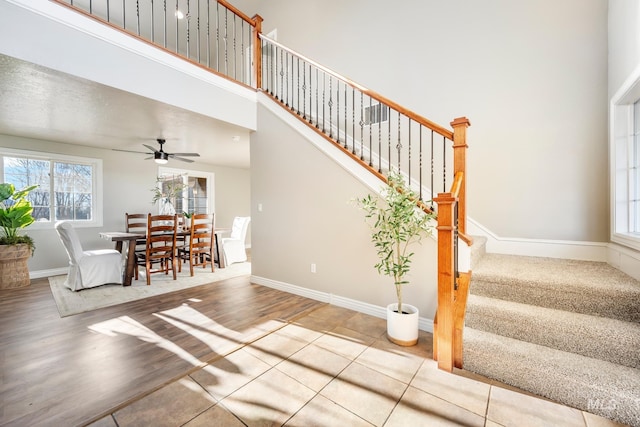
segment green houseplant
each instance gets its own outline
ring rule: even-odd
[[[153,195],[151,204],[160,203],[159,210],[160,214],[169,215],[175,215],[175,211],[174,202],[177,196],[181,196],[186,186],[185,184],[176,180],[167,180],[157,177],[156,182],[156,186],[151,189]]]
[[[35,221],[32,215],[33,209],[31,203],[27,198],[28,194],[38,186],[36,185],[26,187],[20,190],[16,190],[14,185],[9,183],[0,183],[0,227],[2,231],[0,238],[0,281],[0,288],[14,288],[26,286],[30,283],[27,261],[35,249],[34,241],[30,236],[18,234],[18,230],[25,228]]]
[[[432,234],[435,227],[433,220],[437,217],[434,212],[428,213],[417,206],[418,196],[405,182],[404,178],[398,172],[390,172],[387,181],[380,194],[369,194],[356,200],[357,204],[365,213],[365,218],[371,229],[371,239],[376,249],[379,260],[375,267],[379,273],[393,279],[398,303],[390,305],[387,309],[388,317],[387,332],[390,340],[402,345],[412,345],[417,342],[418,326],[418,315],[417,308],[403,303],[402,292],[403,288],[408,282],[405,277],[410,271],[412,260],[414,253],[410,250],[412,245],[421,241],[421,239]],[[411,331],[408,335],[396,338],[390,315],[390,311],[397,313],[401,318],[409,314],[415,314],[415,332]]]

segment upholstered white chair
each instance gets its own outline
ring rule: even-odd
[[[221,239],[223,254],[225,261],[225,265],[227,265],[238,262],[244,262],[247,260],[247,256],[245,246],[245,240],[251,218],[249,217],[235,217],[232,226],[230,237],[226,237]]]
[[[123,280],[123,261],[120,252],[114,249],[101,249],[84,251],[77,235],[70,222],[64,221],[58,221],[55,226],[57,232],[64,246],[69,258],[69,269],[67,279],[64,285],[74,291],[94,287],[106,284],[122,284]]]

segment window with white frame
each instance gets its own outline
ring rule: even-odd
[[[213,174],[205,172],[165,168],[160,166],[159,171],[159,184],[162,192],[166,187],[178,184],[183,185],[184,189],[181,196],[175,198],[172,202],[177,213],[183,212],[200,214],[201,213],[214,213],[213,181],[215,180]]]
[[[101,186],[102,164],[101,160],[88,158],[11,149],[0,148],[0,165],[3,182],[13,184],[18,190],[31,185],[39,186],[28,195],[34,209],[32,214],[37,221],[30,228],[48,228],[60,220],[72,221],[76,226],[102,226],[102,201]]]

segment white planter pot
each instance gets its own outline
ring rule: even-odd
[[[397,313],[397,303],[387,305],[387,336],[390,341],[398,345],[405,346],[410,346],[414,345],[418,342],[419,322],[419,311],[417,307],[404,303],[402,307],[404,314]]]

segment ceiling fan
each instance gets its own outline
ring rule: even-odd
[[[146,148],[151,151],[145,154],[151,155],[144,160],[153,159],[158,164],[166,164],[170,158],[173,159],[191,163],[194,161],[183,157],[197,157],[201,156],[197,153],[171,153],[163,151],[163,144],[167,141],[162,138],[157,138],[156,140],[161,148],[156,149],[151,146],[147,144],[141,144]],[[136,152],[136,151],[125,150],[121,150],[115,149],[115,151]]]

